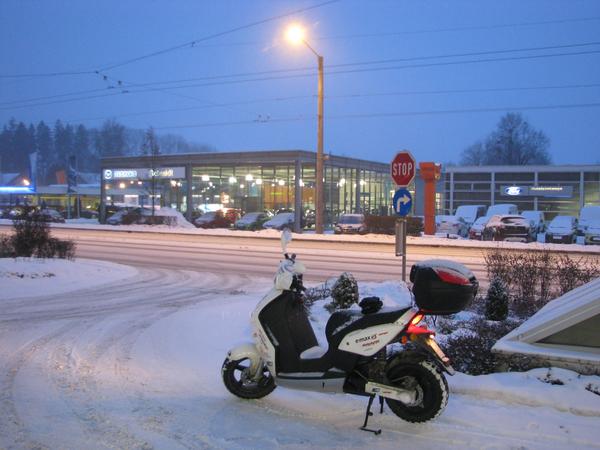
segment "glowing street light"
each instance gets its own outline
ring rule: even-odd
[[[317,144],[317,155],[315,171],[316,184],[315,189],[316,202],[315,221],[315,232],[318,234],[323,234],[324,228],[323,224],[324,210],[324,184],[323,180],[324,176],[323,128],[323,103],[324,93],[323,68],[324,64],[323,60],[323,56],[316,52],[306,39],[304,28],[297,24],[289,26],[286,32],[286,39],[292,44],[297,45],[302,43],[317,57],[318,67],[318,115]]]

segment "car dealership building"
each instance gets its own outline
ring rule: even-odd
[[[530,210],[544,211],[547,219],[559,215],[567,215],[578,216],[580,209],[588,205],[600,205],[600,165],[546,165],[542,166],[449,166],[444,168],[443,181],[443,207],[446,213],[452,214],[458,206],[480,204],[488,206],[501,203],[511,203],[517,205],[519,211]]]
[[[284,151],[223,152],[126,157],[102,158],[101,199],[103,204],[150,205],[153,197],[155,205],[168,206],[178,209],[190,219],[194,211],[209,211],[224,208],[235,208],[247,212],[253,211],[290,209],[298,214],[315,208],[315,173],[316,153],[302,150]],[[389,214],[393,189],[388,164],[331,155],[325,160],[324,179],[325,206],[329,221],[334,221],[339,214],[359,211],[377,214]]]

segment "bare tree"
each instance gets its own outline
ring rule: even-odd
[[[464,150],[461,156],[461,163],[468,165],[518,165],[551,164],[551,158],[548,152],[550,140],[541,130],[534,129],[520,113],[508,113],[500,119],[495,131],[488,136],[483,143],[479,141]]]

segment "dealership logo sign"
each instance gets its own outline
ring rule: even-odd
[[[518,186],[510,186],[505,188],[505,194],[511,196],[518,196],[522,195],[522,188]]]
[[[103,177],[105,180],[109,180],[112,179],[113,175],[113,174],[112,170],[108,169],[105,169],[103,173]]]

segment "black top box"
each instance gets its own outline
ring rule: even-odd
[[[433,259],[417,263],[411,268],[410,280],[413,284],[413,292],[417,306],[424,312],[437,315],[450,315],[461,311],[474,299],[479,285],[473,273],[463,265],[452,261],[437,259]]]

